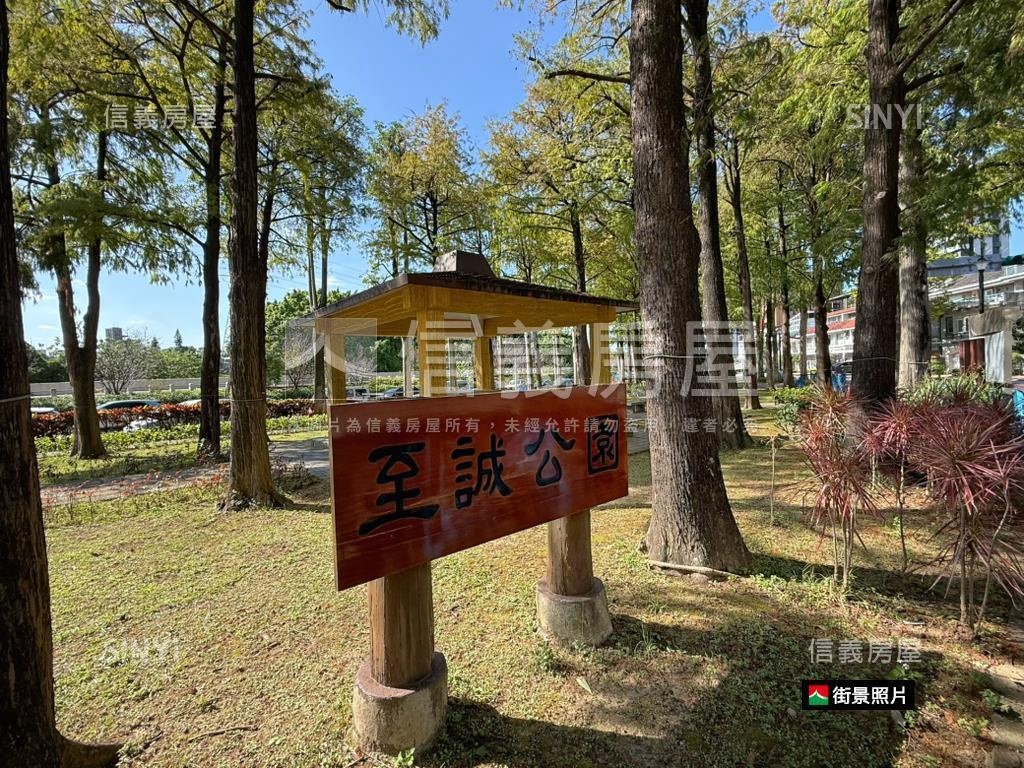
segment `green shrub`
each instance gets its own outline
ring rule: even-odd
[[[782,388],[774,390],[773,395],[776,404],[775,419],[778,426],[787,431],[791,431],[796,428],[801,413],[809,407],[813,400],[817,387],[803,387],[801,388]]]
[[[103,440],[105,447],[111,451],[126,451],[160,444],[176,442],[190,442],[198,440],[199,423],[179,423],[177,424],[165,424],[133,431],[113,431],[104,433]],[[326,430],[328,417],[324,414],[300,415],[271,417],[266,420],[268,433],[275,433]],[[38,435],[35,441],[37,453],[41,454],[54,453],[66,453],[70,451],[73,438],[71,434]],[[230,437],[230,421],[224,421],[221,427],[224,438]]]
[[[374,393],[379,393],[391,388],[404,386],[404,381],[402,376],[382,376],[372,379],[366,386],[369,392]],[[414,385],[418,387],[418,379],[414,376]]]
[[[908,403],[917,405],[924,404],[936,406],[969,405],[967,404],[987,405],[997,402],[1001,395],[1002,386],[986,382],[981,374],[976,372],[960,372],[944,377],[928,377],[917,387],[902,394],[902,399]]]
[[[268,390],[268,400],[274,401],[283,400],[297,400],[302,399],[309,400],[314,397],[314,391],[313,387],[297,387],[299,388],[279,389],[274,389]]]

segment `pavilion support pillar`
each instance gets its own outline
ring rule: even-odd
[[[444,656],[434,651],[434,627],[431,564],[427,563],[368,583],[371,641],[369,658],[358,671],[353,706],[353,720],[357,743],[362,749],[395,754],[412,749],[418,755],[430,746],[443,726],[447,708],[447,668]],[[418,318],[417,335],[420,358],[420,396],[428,397],[443,394],[445,376],[443,314],[423,311]]]
[[[414,336],[403,336],[401,340],[402,348],[402,359],[403,391],[407,396],[414,391],[413,370],[415,351]]]
[[[335,404],[344,403],[347,399],[347,384],[345,368],[345,336],[328,330],[325,334],[325,379],[328,404]]]
[[[564,644],[600,645],[612,634],[612,628],[604,584],[593,575],[591,540],[591,511],[585,510],[574,515],[548,523],[548,561],[545,577],[537,583],[536,592],[538,624],[541,634],[553,642]],[[591,385],[610,384],[611,374],[607,324],[593,324],[591,328]]]
[[[493,391],[495,387],[494,364],[494,354],[492,344],[492,337],[480,336],[474,340],[474,355],[475,389],[485,391]]]

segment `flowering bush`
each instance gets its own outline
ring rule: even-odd
[[[174,426],[186,424],[198,424],[200,420],[200,407],[196,405],[165,404],[155,407],[144,407],[103,410],[99,412],[101,429],[120,430],[136,421],[152,422],[151,426]],[[74,411],[33,415],[33,428],[35,437],[52,437],[73,432],[74,426]],[[273,418],[313,414],[313,406],[310,400],[291,399],[287,400],[267,400],[267,418]],[[225,399],[220,401],[220,411],[222,419],[230,418],[230,401]]]

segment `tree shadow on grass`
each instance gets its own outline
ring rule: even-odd
[[[908,572],[855,565],[852,572],[853,586],[850,597],[870,601],[873,596],[910,602],[930,615],[954,618],[958,615],[959,580],[954,578],[951,586],[945,577],[936,584],[936,573]],[[832,566],[782,556],[754,553],[753,564],[750,575],[781,578],[787,581],[798,581],[817,578],[832,578]],[[995,586],[990,593],[990,616],[1008,613],[1014,606],[1005,591]],[[977,578],[975,585],[976,595],[980,595],[984,589],[985,578],[983,572]]]
[[[645,759],[638,763],[623,757],[630,755],[657,760],[656,756],[664,751],[663,739],[615,734],[581,726],[564,725],[533,719],[510,717],[489,705],[462,699],[451,699],[444,733],[426,758],[417,760],[418,765],[433,768],[495,764],[516,768],[590,768],[597,766],[657,765]]]
[[[583,673],[591,690],[581,698],[568,695],[556,722],[507,716],[488,704],[452,699],[446,732],[422,765],[432,768],[497,764],[512,768],[616,766],[779,766],[797,768],[842,764],[871,768],[891,765],[905,738],[887,712],[805,712],[800,708],[802,680],[816,677],[851,678],[884,677],[884,668],[849,665],[834,668],[811,665],[809,653],[811,633],[785,631],[764,617],[724,614],[722,622],[705,631],[643,621],[620,613],[613,617],[615,633],[604,648],[585,652],[579,663],[553,669],[555,676],[570,680]],[[799,626],[801,617],[792,616],[789,623]]]

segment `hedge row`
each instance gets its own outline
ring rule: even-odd
[[[197,399],[202,395],[198,388],[187,389],[163,390],[142,389],[116,394],[107,394],[97,393],[97,404],[116,399],[139,399],[156,400],[163,404],[176,404],[186,401]],[[273,387],[267,390],[268,400],[313,399],[313,387],[289,388]],[[54,396],[40,395],[32,395],[32,406],[53,407],[62,410],[71,410],[74,406],[73,396],[68,394]],[[228,390],[222,388],[219,393],[222,399],[230,398]]]
[[[101,428],[105,430],[122,430],[132,422],[143,419],[154,422],[153,426],[167,427],[200,423],[200,407],[196,405],[165,404],[157,407],[144,407],[104,410],[99,412]],[[74,411],[53,413],[33,414],[33,429],[35,437],[48,437],[72,433],[74,426]],[[267,400],[268,418],[313,414],[313,404],[308,400],[293,399],[289,400]],[[230,415],[230,402],[224,399],[220,404],[221,417],[226,420]]]
[[[198,439],[199,424],[182,424],[174,426],[163,426],[141,429],[129,432],[112,432],[103,436],[104,447],[109,451],[128,451],[173,443],[192,442]],[[287,433],[289,432],[327,430],[327,417],[323,413],[310,416],[304,415],[298,416],[267,418],[267,430],[269,434]],[[37,454],[67,453],[71,448],[73,438],[71,434],[35,437]],[[221,424],[222,440],[229,441],[231,432],[230,422],[226,421]]]

